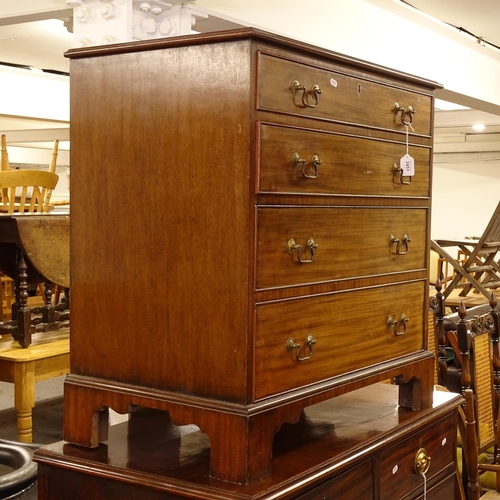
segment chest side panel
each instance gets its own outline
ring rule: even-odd
[[[250,58],[247,44],[238,42],[120,54],[72,61],[72,222],[71,238],[72,258],[72,372],[151,387],[236,399],[245,397],[247,356],[246,350],[249,246],[249,116]]]

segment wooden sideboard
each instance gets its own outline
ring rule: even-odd
[[[430,467],[426,474],[426,500],[451,500],[460,498],[454,462],[456,441],[457,407],[461,400],[460,395],[444,392],[436,393],[433,407],[415,411],[397,406],[397,389],[387,384],[376,384],[306,408],[298,424],[285,424],[275,437],[273,451],[272,475],[246,486],[215,480],[209,476],[209,438],[193,425],[178,428],[171,425],[165,412],[138,410],[127,423],[110,427],[108,442],[93,450],[61,442],[44,447],[34,454],[38,466],[39,500],[86,500],[90,498],[108,500],[174,500],[187,498],[209,500],[312,500],[353,499],[374,500],[423,499],[424,479],[413,469],[417,452],[422,448],[430,459]]]
[[[108,406],[123,414],[136,405],[168,411],[174,424],[195,424],[210,437],[210,473],[214,478],[244,485],[271,475],[272,439],[283,424],[296,422],[308,406],[391,377],[400,384],[399,405],[419,410],[432,405],[433,354],[427,350],[427,314],[432,131],[435,82],[404,74],[269,33],[246,27],[239,30],[69,50],[71,62],[71,138],[72,192],[71,256],[72,286],[71,371],[65,382],[64,437],[68,442],[94,448],[107,439]],[[400,160],[409,151],[415,160],[415,176],[401,175]]]

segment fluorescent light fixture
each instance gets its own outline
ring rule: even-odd
[[[449,111],[469,109],[468,107],[455,103],[436,98],[435,101],[435,106],[436,110]]]

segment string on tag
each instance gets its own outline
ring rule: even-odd
[[[426,477],[425,473],[422,474],[424,482],[423,496],[423,500],[426,500]]]
[[[414,132],[414,130],[411,123],[409,123],[405,122],[404,125],[405,125],[406,133],[406,153],[408,156],[409,152],[409,130],[407,129],[411,128],[412,132]]]

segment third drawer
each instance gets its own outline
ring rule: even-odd
[[[424,208],[376,207],[266,207],[262,206],[257,208],[257,256],[256,289],[285,287],[353,278],[419,270],[426,269],[426,243],[428,210]]]

